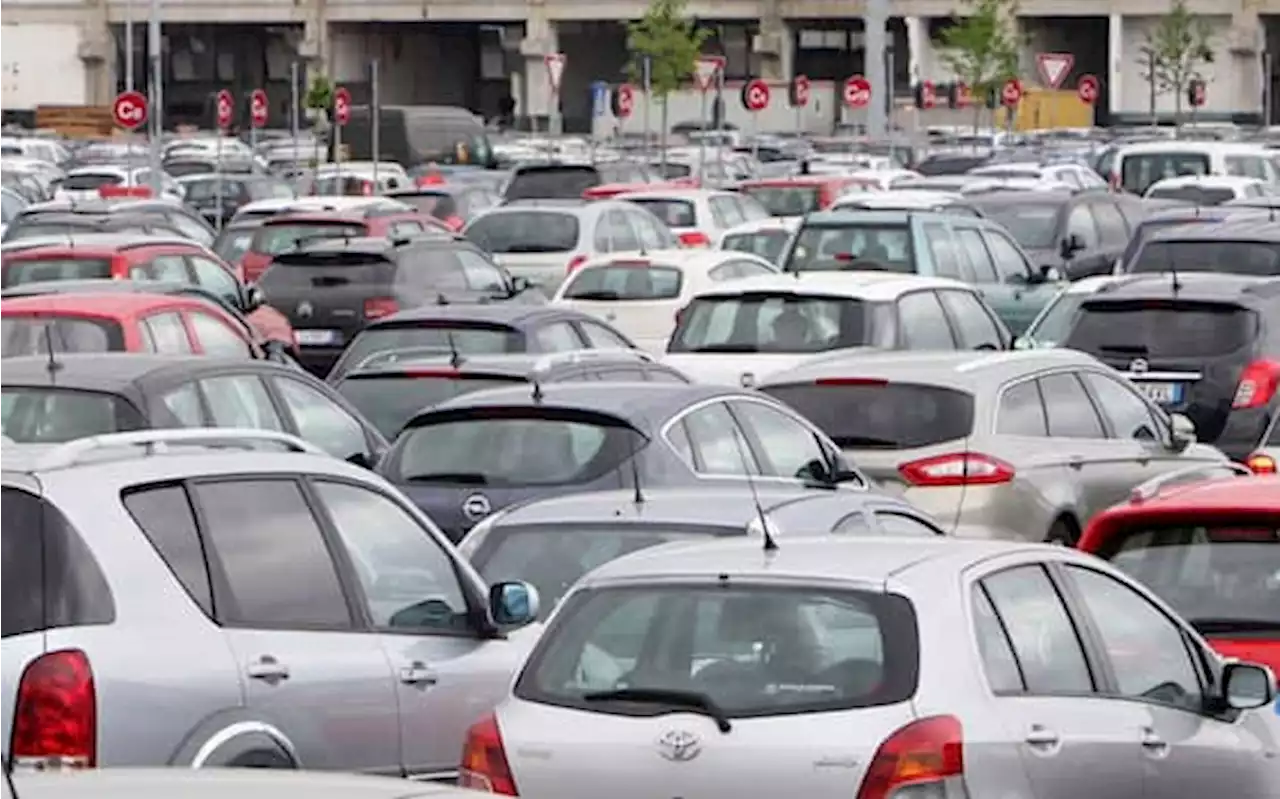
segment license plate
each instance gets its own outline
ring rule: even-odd
[[[1134,382],[1137,389],[1153,402],[1163,406],[1175,405],[1181,402],[1183,393],[1183,385],[1179,383],[1165,382]]]
[[[342,339],[341,331],[337,330],[321,330],[312,329],[308,330],[295,330],[296,341],[301,345],[308,346],[318,346],[335,345],[340,344]]]

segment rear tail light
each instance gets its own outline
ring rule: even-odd
[[[993,457],[978,453],[956,453],[927,458],[906,463],[899,466],[900,475],[911,485],[925,487],[935,487],[1000,484],[1009,482],[1016,476],[1013,466]]]
[[[461,232],[465,225],[464,219],[457,215],[452,215],[447,217],[443,220],[444,224],[453,232]]]
[[[1280,473],[1280,469],[1275,458],[1264,453],[1257,453],[1246,459],[1245,464],[1253,473],[1261,475],[1274,475]]]
[[[509,766],[496,716],[490,713],[468,729],[462,755],[458,783],[459,787],[476,789],[511,796],[519,795]]]
[[[368,181],[364,181],[361,185],[361,194],[366,197],[374,195],[374,187],[372,183]]]
[[[96,693],[92,671],[87,657],[83,651],[72,649],[47,653],[32,661],[23,672],[18,688],[13,720],[11,755],[16,766],[44,769],[93,767],[96,763]]]
[[[1266,405],[1273,398],[1280,383],[1280,362],[1265,360],[1256,360],[1249,364],[1242,372],[1232,404],[1233,409],[1257,408]]]
[[[573,257],[567,264],[566,273],[571,273],[581,266],[587,261],[588,257],[586,254],[580,254]]]
[[[376,319],[396,313],[398,310],[398,304],[395,298],[383,297],[366,299],[363,308],[365,319]]]
[[[874,755],[856,799],[888,799],[905,795],[916,796],[914,789],[919,789],[919,796],[964,796],[963,732],[959,720],[951,716],[936,716],[918,720],[901,728],[883,742]]]
[[[150,186],[144,185],[133,186],[117,185],[105,185],[99,188],[98,193],[100,198],[105,199],[116,199],[129,198],[142,199],[149,198],[153,195]]]
[[[689,231],[678,234],[678,239],[682,246],[691,248],[704,247],[709,247],[711,244],[710,240],[705,234],[700,231]]]

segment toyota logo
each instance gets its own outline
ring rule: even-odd
[[[491,505],[489,500],[483,494],[474,494],[466,498],[462,506],[463,513],[470,520],[477,521],[489,515],[491,511]]]
[[[1139,358],[1132,361],[1129,366],[1129,370],[1130,372],[1139,374],[1148,372],[1149,364],[1147,360],[1142,358]]]
[[[305,300],[300,302],[296,309],[297,315],[301,318],[310,318],[314,313],[314,306],[308,301]]]
[[[657,741],[659,752],[665,759],[674,762],[687,762],[696,758],[701,752],[701,741],[694,733],[684,730],[672,730],[663,734]]]

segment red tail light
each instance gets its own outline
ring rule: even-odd
[[[694,248],[699,247],[709,247],[711,244],[710,240],[705,234],[700,231],[689,231],[678,234],[678,239],[682,246]]]
[[[1261,475],[1274,475],[1280,473],[1280,469],[1275,458],[1264,453],[1257,453],[1246,459],[1245,464],[1253,473]]]
[[[376,319],[396,313],[398,310],[398,304],[395,298],[383,297],[366,299],[363,308],[365,319]]]
[[[366,181],[361,183],[361,192],[365,197],[374,195],[374,186],[372,182]]]
[[[100,198],[105,199],[118,199],[127,198],[144,199],[152,197],[152,192],[150,186],[145,185],[133,186],[126,186],[118,185],[105,185],[99,188],[98,193]]]
[[[465,225],[465,221],[460,216],[452,215],[442,220],[444,223],[452,232],[461,232]]]
[[[1232,404],[1233,409],[1257,408],[1266,405],[1273,398],[1280,383],[1280,362],[1265,360],[1256,360],[1249,364],[1242,372]]]
[[[462,755],[458,783],[459,787],[476,789],[511,796],[519,795],[509,766],[496,716],[490,713],[468,729]]]
[[[92,671],[87,657],[83,651],[71,649],[47,653],[30,663],[25,670],[18,686],[12,733],[12,755],[15,765],[42,768],[82,768],[96,766],[96,693]]]
[[[948,781],[959,783],[963,776],[963,732],[959,720],[951,716],[936,716],[918,720],[899,729],[881,744],[873,758],[856,799],[888,799],[901,789],[915,787],[940,789],[937,794],[947,793]],[[934,791],[926,791],[921,794],[935,795]]]
[[[571,273],[584,264],[588,260],[588,256],[585,254],[580,254],[575,256],[568,262],[566,270],[567,274]]]
[[[899,472],[911,485],[925,487],[936,487],[1001,484],[1011,481],[1016,473],[1012,466],[996,458],[978,453],[957,453],[932,457],[906,463],[899,466]]]

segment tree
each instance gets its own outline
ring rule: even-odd
[[[1190,81],[1201,78],[1200,68],[1213,62],[1213,53],[1210,43],[1210,27],[1204,19],[1196,16],[1189,11],[1184,0],[1173,0],[1169,13],[1161,17],[1156,26],[1146,34],[1141,63],[1146,69],[1145,75],[1157,91],[1174,93],[1175,125],[1180,122],[1183,100]]]
[[[334,92],[332,84],[324,74],[316,74],[312,79],[305,96],[303,104],[305,108],[314,110],[327,112],[332,106],[334,98]]]
[[[997,90],[1009,79],[1017,77],[1022,38],[1017,29],[1017,0],[962,0],[971,12],[941,32],[943,61],[959,80],[965,83],[974,99],[974,122],[975,132],[979,125],[982,101],[990,91]]]
[[[642,19],[628,24],[628,47],[633,57],[627,69],[632,82],[643,82],[646,59],[648,63],[650,95],[660,103],[660,131],[663,165],[665,169],[666,140],[668,129],[668,96],[690,77],[703,44],[710,34],[709,30],[697,28],[687,13],[687,0],[652,0]]]

